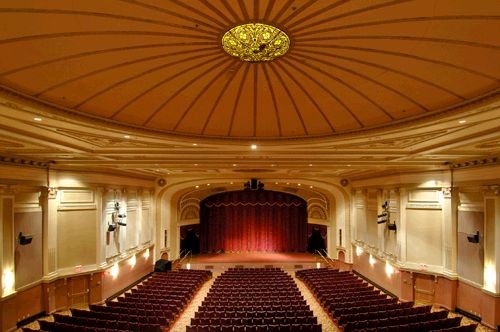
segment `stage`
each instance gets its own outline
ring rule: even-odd
[[[315,255],[307,253],[289,253],[267,252],[243,252],[238,253],[203,254],[201,254],[185,259],[182,264],[182,268],[186,268],[189,263],[191,269],[225,270],[231,267],[279,267],[285,270],[292,270],[312,268],[317,268],[317,263],[321,263],[321,259]]]

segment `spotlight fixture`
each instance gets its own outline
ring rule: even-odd
[[[264,188],[264,184],[256,179],[251,179],[251,180],[244,183],[244,189],[247,190],[263,190]]]

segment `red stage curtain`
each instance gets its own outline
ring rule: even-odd
[[[305,251],[307,247],[307,203],[301,198],[291,194],[264,190],[243,190],[218,194],[208,197],[200,203],[200,248],[202,253],[213,252],[220,250],[227,251],[278,251],[282,252],[297,251]]]

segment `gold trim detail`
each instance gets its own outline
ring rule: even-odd
[[[282,56],[289,50],[290,44],[290,39],[284,32],[277,28],[272,26],[260,23],[248,23],[234,27],[225,33],[222,39],[222,45],[224,50],[229,54],[242,60],[250,62],[258,62],[271,61]]]

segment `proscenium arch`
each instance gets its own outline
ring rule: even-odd
[[[161,188],[157,188],[156,203],[155,253],[158,258],[160,252],[165,249],[163,239],[164,231],[167,230],[167,247],[170,251],[170,258],[174,259],[179,256],[180,244],[178,240],[180,227],[178,209],[180,199],[185,195],[196,190],[194,186],[198,185],[204,189],[210,184],[212,188],[219,186],[223,186],[227,187],[230,182],[238,183],[246,180],[241,178],[227,178],[223,179],[210,177],[206,178],[183,180],[172,182]],[[335,178],[331,179],[295,179],[269,178],[262,181],[271,182],[279,181],[281,183],[288,181],[299,182],[304,186],[313,186],[315,191],[319,192],[327,198],[329,207],[328,212],[328,252],[331,257],[337,258],[337,250],[343,250],[346,254],[346,262],[352,262],[352,255],[350,227],[350,194],[341,186],[337,184],[340,179]],[[341,228],[343,237],[342,248],[338,248],[338,233]],[[202,199],[212,194],[207,191],[206,195],[199,197]],[[295,193],[298,197],[305,198],[302,195]],[[235,186],[235,190],[242,189]],[[274,188],[272,190],[281,191]]]

